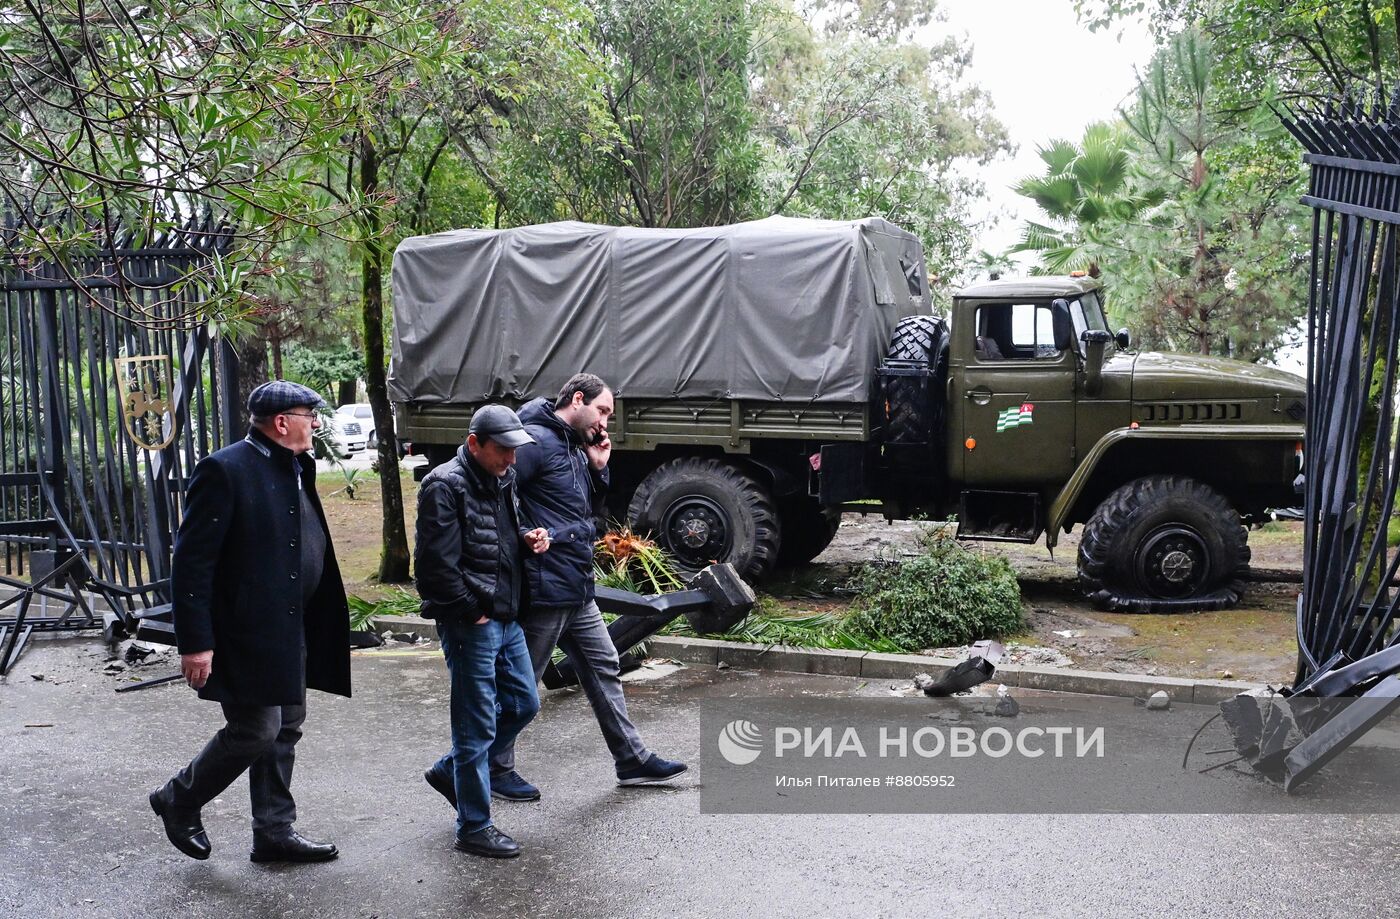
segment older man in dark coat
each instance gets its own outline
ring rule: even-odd
[[[349,628],[347,602],[324,515],[315,488],[315,463],[310,453],[322,399],[308,387],[275,380],[252,391],[247,404],[253,426],[245,439],[205,458],[196,467],[188,489],[183,519],[174,548],[172,570],[174,623],[184,676],[201,698],[221,703],[227,723],[185,769],[148,797],[174,846],[191,858],[207,859],[212,849],[200,819],[200,808],[248,771],[253,815],[252,861],[325,861],[338,855],[335,845],[311,842],[292,830],[297,813],[290,789],[295,744],[301,738],[306,688],[350,696]]]

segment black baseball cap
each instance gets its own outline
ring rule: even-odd
[[[469,433],[485,437],[508,448],[515,448],[536,442],[524,429],[523,425],[516,413],[504,405],[490,404],[477,409],[470,420]]]

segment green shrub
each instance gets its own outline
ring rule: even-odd
[[[900,562],[878,562],[864,568],[851,582],[856,595],[848,628],[892,641],[906,651],[965,644],[981,639],[1000,637],[1019,630],[1023,622],[1019,583],[1006,559],[968,550],[944,533],[930,531],[921,538],[922,554]]]

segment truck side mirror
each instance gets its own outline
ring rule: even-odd
[[[1073,326],[1067,301],[1062,298],[1056,298],[1051,305],[1053,336],[1056,350],[1062,352],[1071,348],[1073,341]]]
[[[1102,390],[1102,371],[1107,345],[1115,340],[1108,331],[1090,329],[1081,334],[1080,340],[1085,344],[1085,391],[1087,395],[1098,396]]]
[[[1132,341],[1131,334],[1126,327],[1118,330],[1115,336],[1115,341],[1119,350],[1130,350]]]

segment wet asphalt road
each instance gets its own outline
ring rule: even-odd
[[[347,700],[313,694],[294,779],[302,833],[339,843],[341,858],[324,865],[268,867],[250,864],[246,781],[240,780],[204,812],[215,850],[210,862],[189,861],[169,846],[144,799],[218,728],[217,708],[177,685],[116,696],[97,643],[69,640],[32,646],[0,690],[0,915],[27,917],[408,917],[1057,916],[1164,916],[1395,915],[1400,897],[1400,833],[1394,816],[756,816],[699,814],[700,769],[670,788],[619,789],[587,703],[577,692],[553,693],[520,744],[520,770],[544,789],[541,803],[498,805],[495,820],[527,848],[520,860],[491,863],[452,850],[452,812],[420,779],[447,739],[445,670],[436,650],[375,651],[355,658],[356,698]],[[705,698],[883,692],[847,678],[689,669],[628,687],[633,716],[654,750],[696,762],[700,748],[698,707]]]

